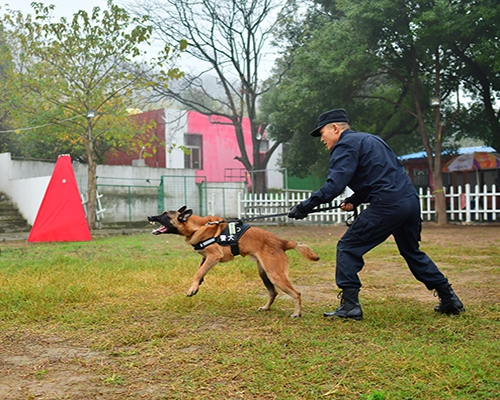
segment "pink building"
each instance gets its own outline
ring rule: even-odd
[[[237,143],[234,127],[228,119],[216,116],[207,116],[195,111],[183,111],[171,109],[159,109],[138,114],[133,117],[146,121],[155,120],[157,126],[153,133],[157,139],[154,148],[137,149],[133,154],[118,153],[107,157],[107,164],[114,165],[131,165],[179,169],[194,169],[197,177],[204,178],[208,182],[215,182],[242,181],[248,179],[246,171],[241,163],[234,158],[242,156]],[[269,163],[268,182],[269,187],[282,187],[282,173],[277,172],[276,161],[281,149],[280,147]],[[252,143],[249,122],[246,117],[243,122],[245,146],[250,157],[252,153]],[[268,145],[266,140],[261,140],[262,149],[267,151]],[[144,154],[151,154],[154,156],[144,157]]]
[[[234,158],[241,155],[236,139],[234,127],[228,119],[223,118],[216,116],[207,116],[194,111],[189,111],[187,117],[187,131],[184,137],[184,145],[191,150],[191,155],[184,155],[184,168],[191,168],[196,169],[196,175],[206,177],[209,182],[222,182],[239,177],[245,178],[245,171],[243,165]],[[249,154],[252,155],[252,143],[248,119],[246,117],[243,123],[245,145]]]

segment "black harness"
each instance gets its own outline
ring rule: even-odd
[[[230,246],[231,250],[231,253],[235,256],[240,254],[238,243],[239,238],[246,232],[251,225],[245,224],[240,220],[232,222],[228,222],[226,227],[221,234],[217,237],[213,237],[193,245],[194,250],[202,250],[207,247],[215,243],[216,243],[222,246]],[[225,220],[220,222],[226,222]]]

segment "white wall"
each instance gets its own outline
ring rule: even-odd
[[[39,177],[22,179],[12,180],[11,191],[8,195],[21,213],[30,225],[33,225],[38,211],[44,196],[50,180],[51,176],[45,176],[43,177]]]
[[[167,168],[184,168],[184,152],[177,146],[184,145],[184,134],[187,133],[187,112],[173,109],[164,109],[165,131],[166,158],[166,162],[165,164]]]
[[[11,160],[10,153],[2,153],[0,156],[0,191],[5,192],[31,226],[34,222],[36,215],[43,198],[51,176],[55,164],[49,163]]]
[[[268,169],[267,176],[267,185],[269,189],[284,189],[284,175],[285,171],[279,167],[278,163],[281,158],[282,152],[282,145],[279,145],[271,157],[268,164],[267,171]],[[268,144],[271,146],[275,143],[271,142]]]

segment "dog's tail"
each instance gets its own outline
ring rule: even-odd
[[[308,246],[304,244],[291,241],[287,241],[285,250],[294,249],[301,253],[304,257],[312,261],[318,261],[319,257],[315,251],[313,250]]]

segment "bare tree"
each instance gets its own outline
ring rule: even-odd
[[[258,119],[258,99],[270,86],[270,82],[264,83],[261,77],[263,62],[277,24],[286,13],[282,2],[274,0],[164,0],[138,3],[134,8],[138,14],[148,13],[156,36],[166,43],[178,43],[184,40],[187,45],[185,52],[192,59],[197,68],[196,72],[187,72],[182,80],[174,86],[158,84],[154,89],[157,96],[172,98],[186,107],[207,115],[213,115],[223,117],[233,125],[241,154],[235,156],[252,175],[254,191],[265,192],[266,186],[264,171],[279,142],[274,143],[270,148],[264,147],[268,142],[263,142],[266,123]],[[242,121],[245,116],[249,118],[252,141],[252,154],[245,146]],[[208,77],[216,77],[216,90],[210,87]]]

